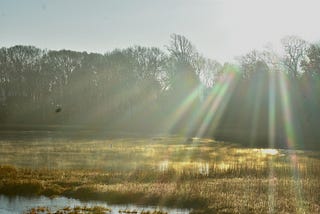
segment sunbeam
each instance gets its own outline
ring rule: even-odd
[[[252,122],[251,126],[249,144],[250,146],[254,146],[255,141],[258,134],[258,123],[260,118],[259,117],[261,109],[261,105],[262,99],[263,89],[261,84],[259,84],[257,89],[254,93],[254,98],[255,102],[253,103]],[[251,88],[249,88],[253,90],[255,89]],[[249,101],[248,103],[250,103]]]
[[[282,104],[283,120],[284,120],[286,143],[289,149],[297,148],[298,142],[297,135],[299,134],[299,130],[295,129],[292,111],[292,107],[291,96],[289,88],[288,79],[285,78],[284,74],[279,74],[280,88],[280,92]],[[289,160],[288,160],[291,164],[291,168],[294,179],[293,187],[295,195],[297,201],[296,208],[299,213],[305,213],[305,209],[303,204],[303,200],[301,192],[301,182],[298,168],[299,162],[298,164],[298,159],[294,151],[289,154]]]
[[[269,92],[268,123],[268,139],[269,143],[268,143],[270,148],[274,148],[275,146],[275,138],[276,124],[275,120],[276,108],[275,104],[276,100],[275,93],[276,88],[275,87],[275,73],[270,73],[269,76]],[[268,212],[270,213],[274,213],[275,209],[275,191],[277,179],[274,172],[274,164],[273,157],[272,157],[268,159],[269,165],[269,174],[268,195],[268,208],[269,208]],[[262,150],[262,154],[274,155],[278,154],[278,151],[274,149],[266,149]]]
[[[179,104],[177,108],[173,109],[173,110],[167,117],[167,119],[164,124],[166,130],[170,132],[171,131],[175,128],[183,118],[191,115],[186,115],[186,113],[190,110],[194,110],[192,109],[192,105],[199,97],[199,90],[203,87],[200,85],[194,89],[193,90],[189,95],[184,95],[185,99]],[[186,129],[190,126],[190,124],[183,127]],[[181,128],[183,128],[182,127],[178,127]],[[190,112],[193,113],[195,112]]]
[[[197,132],[197,136],[203,136],[204,133],[210,128],[211,130],[215,130],[218,125],[221,118],[230,98],[232,94],[233,90],[235,86],[235,79],[236,73],[234,72],[229,72],[224,75],[221,78],[216,84],[213,88],[206,103],[205,102],[205,106],[209,108],[206,112],[205,116]]]
[[[282,104],[282,108],[283,118],[285,127],[286,146],[291,149],[295,147],[296,145],[296,133],[294,129],[294,127],[291,109],[290,96],[290,92],[288,87],[288,81],[285,77],[285,76],[281,74],[279,75],[280,89],[280,93]]]
[[[268,116],[269,114],[268,121],[268,128],[269,132],[268,134],[269,146],[270,148],[274,148],[275,146],[275,140],[276,134],[275,136],[276,126],[275,118],[276,114],[276,108],[275,101],[276,103],[276,98],[275,89],[276,91],[275,85],[275,74],[271,73],[269,75],[269,106],[268,111],[269,109]]]

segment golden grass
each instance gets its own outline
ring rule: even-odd
[[[163,137],[159,138],[134,138],[92,141],[80,141],[64,140],[28,142],[1,142],[0,169],[0,194],[13,195],[45,195],[49,196],[62,195],[87,200],[104,200],[110,203],[132,203],[148,205],[160,205],[172,207],[191,208],[193,213],[320,213],[320,167],[320,158],[319,153],[302,151],[250,149],[227,143],[217,142],[207,139],[195,139],[191,142],[185,142],[185,138],[177,137]]]

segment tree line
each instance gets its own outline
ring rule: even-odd
[[[2,128],[9,126],[36,125],[44,127],[64,125],[97,129],[148,132],[152,131],[161,132],[182,133],[192,136],[198,135],[238,141],[246,145],[259,146],[279,146],[318,147],[317,140],[320,136],[316,130],[319,126],[320,88],[320,45],[309,43],[295,36],[289,36],[282,39],[283,54],[280,55],[269,49],[260,51],[256,50],[237,58],[237,63],[227,63],[221,64],[215,60],[202,56],[188,39],[182,35],[172,34],[169,45],[164,48],[135,46],[124,49],[116,49],[104,54],[81,52],[66,50],[45,50],[30,46],[19,45],[0,49],[0,123]]]

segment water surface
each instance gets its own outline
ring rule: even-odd
[[[42,196],[38,197],[27,197],[17,196],[11,197],[0,195],[0,214],[20,214],[32,208],[39,207],[47,207],[54,212],[65,207],[85,206],[90,207],[97,206],[101,206],[111,208],[112,210],[111,214],[118,214],[120,210],[128,209],[129,210],[135,210],[139,212],[143,210],[145,211],[149,210],[151,211],[156,210],[160,210],[165,211],[171,214],[189,214],[189,210],[185,209],[172,209],[164,207],[146,206],[148,207],[139,206],[130,204],[128,205],[109,205],[104,202],[93,201],[85,202],[75,199],[63,197],[50,198]]]

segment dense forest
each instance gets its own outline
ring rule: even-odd
[[[168,45],[164,48],[135,46],[124,49],[117,49],[104,54],[81,52],[66,50],[45,50],[30,46],[18,46],[0,48],[0,129],[16,129],[20,127],[40,127],[45,128],[65,126],[90,129],[162,133],[182,133],[189,136],[207,136],[225,140],[237,141],[247,146],[294,147],[301,148],[319,148],[320,106],[320,44],[313,44],[294,36],[289,36],[282,39],[283,51],[281,55],[271,50],[254,50],[247,54],[237,58],[237,63],[220,63],[202,56],[188,39],[180,35],[172,34]]]

